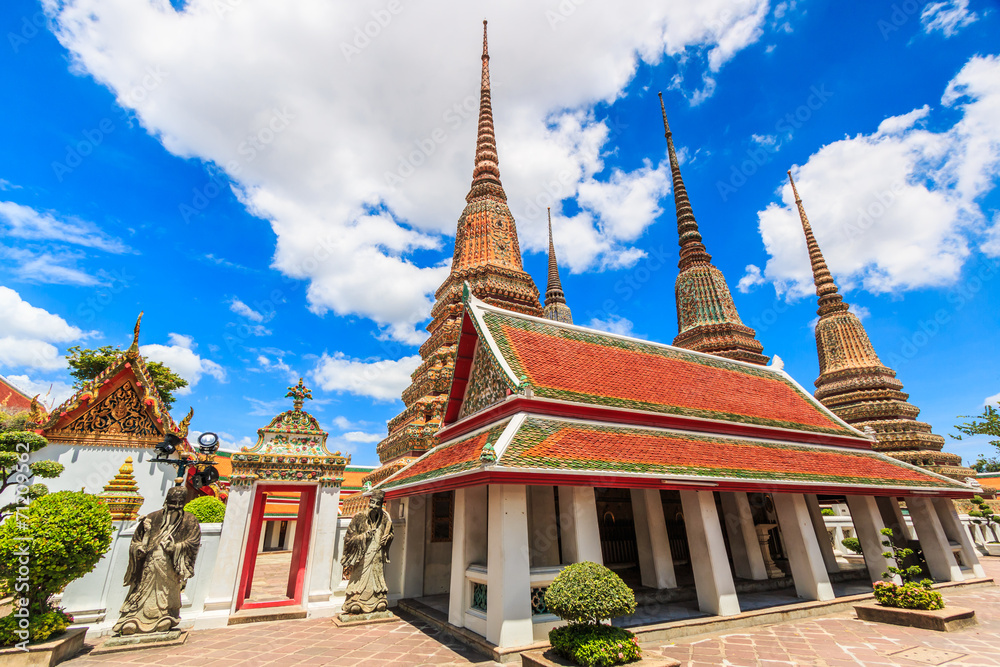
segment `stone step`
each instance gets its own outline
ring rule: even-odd
[[[246,609],[241,610],[230,616],[228,620],[228,625],[298,619],[303,619],[307,617],[307,611],[299,605]]]

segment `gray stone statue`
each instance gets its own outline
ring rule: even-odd
[[[389,562],[388,552],[393,536],[392,520],[384,510],[384,491],[376,490],[371,494],[369,509],[358,513],[352,519],[345,536],[342,564],[349,579],[343,611],[347,614],[362,614],[386,611],[388,590],[384,575],[384,565]]]
[[[201,532],[198,520],[193,513],[183,511],[186,494],[184,487],[169,488],[163,508],[140,518],[130,545],[129,563],[124,582],[130,589],[120,611],[120,617],[113,629],[115,635],[132,635],[140,633],[166,632],[171,630],[180,622],[181,592],[192,575],[201,540]]]

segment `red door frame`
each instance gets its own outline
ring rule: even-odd
[[[261,484],[256,487],[250,528],[247,540],[243,566],[237,591],[236,610],[299,605],[301,604],[316,492],[316,487],[311,485]],[[296,519],[296,532],[292,551],[291,564],[286,592],[289,600],[266,602],[246,602],[246,598],[250,593],[266,503],[265,493],[275,491],[300,492],[298,513]]]

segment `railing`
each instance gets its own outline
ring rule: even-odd
[[[550,615],[544,603],[544,597],[545,591],[565,565],[558,566],[534,567],[530,569],[531,612],[533,617]],[[479,564],[471,564],[466,571],[466,579],[471,591],[468,612],[484,616],[487,611],[487,569],[485,565]]]
[[[981,522],[977,524],[972,517],[965,514],[960,514],[959,519],[968,531],[976,548],[983,554],[987,553],[986,543],[1000,541],[1000,526],[996,525],[988,526]],[[850,515],[823,516],[823,518],[836,555],[841,556],[847,555],[842,547],[842,539],[856,536]],[[914,534],[912,520],[907,516],[905,520],[910,533]]]

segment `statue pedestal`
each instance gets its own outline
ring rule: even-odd
[[[334,624],[339,627],[348,626],[383,623],[396,621],[400,618],[390,611],[377,612],[357,614],[349,614],[343,613],[339,614],[333,618]]]
[[[765,567],[768,577],[772,579],[785,577],[784,572],[776,565],[771,556],[769,546],[770,534],[770,530],[778,525],[776,524],[761,524],[754,527],[756,532]]]
[[[166,632],[144,633],[112,637],[93,650],[89,655],[97,655],[142,649],[181,645],[185,643],[189,633],[185,631],[176,629]]]

